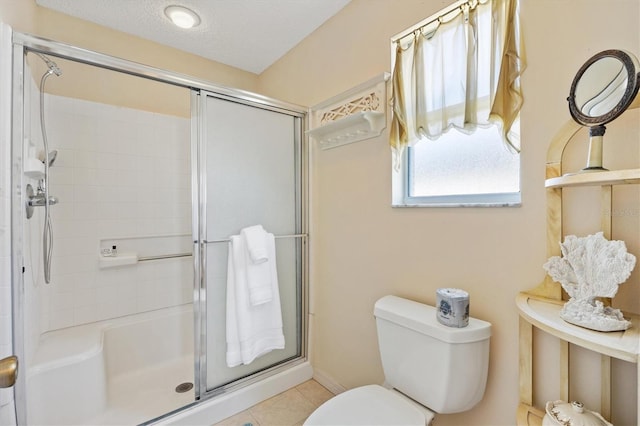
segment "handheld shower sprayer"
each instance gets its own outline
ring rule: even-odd
[[[56,159],[58,153],[57,150],[53,150],[48,153],[49,160],[48,165],[50,168],[54,163]],[[43,152],[42,150],[38,156],[39,160],[43,163],[45,163],[46,159],[46,155],[44,151]]]
[[[44,157],[42,160],[44,164],[44,175],[39,190],[39,194],[35,195],[41,199],[41,204],[36,200],[31,204],[29,204],[30,207],[43,205],[45,212],[43,235],[43,251],[44,273],[45,283],[50,283],[51,268],[53,247],[53,233],[49,206],[57,203],[57,198],[49,196],[49,168],[53,163],[58,155],[56,150],[50,151],[49,149],[45,123],[44,104],[45,84],[48,77],[52,75],[61,76],[62,71],[57,64],[46,56],[37,52],[33,52],[44,61],[49,69],[42,75],[40,83],[40,121],[42,137],[44,149]]]

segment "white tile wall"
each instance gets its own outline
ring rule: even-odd
[[[155,236],[191,234],[190,149],[189,119],[181,118],[64,97],[46,95],[46,119],[49,148],[58,150],[56,162],[50,170],[50,194],[58,198],[60,203],[52,207],[54,246],[51,284],[43,285],[41,249],[42,212],[29,221],[27,230],[33,242],[31,273],[38,276],[38,281],[29,283],[41,294],[40,318],[41,332],[190,302],[192,298],[192,258],[153,261],[109,269],[99,269],[99,252],[101,241],[129,237],[120,242],[136,241],[140,256],[184,251],[182,242],[165,245],[159,253]],[[39,123],[36,116],[32,128],[33,140],[39,145]]]

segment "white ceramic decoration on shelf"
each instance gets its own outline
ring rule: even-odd
[[[627,252],[625,243],[621,241],[611,241],[604,238],[602,232],[585,237],[567,236],[561,246],[562,257],[556,256],[552,257],[544,264],[544,268],[555,281],[559,282],[570,297],[559,314],[562,319],[572,324],[599,331],[611,331],[626,330],[631,326],[631,322],[625,320],[620,310],[606,306],[595,298],[602,297],[614,297],[618,290],[619,285],[628,279],[636,263],[636,257]]]
[[[542,422],[542,426],[565,426],[569,425],[592,426],[614,426],[604,419],[599,413],[587,410],[581,402],[575,401],[569,403],[559,400],[547,402],[545,409],[546,413]]]

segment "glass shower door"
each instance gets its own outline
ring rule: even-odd
[[[201,320],[200,375],[200,396],[217,393],[288,361],[302,356],[302,268],[304,236],[302,226],[301,163],[302,117],[291,112],[246,101],[202,92],[199,97],[200,135],[199,155],[200,159],[200,208],[199,241],[201,266],[200,309],[206,311]],[[228,367],[226,362],[227,304],[227,268],[230,236],[239,234],[242,228],[258,224],[275,236],[277,274],[285,347],[271,351],[246,365]]]

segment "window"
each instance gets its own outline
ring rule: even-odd
[[[459,204],[514,205],[520,203],[519,154],[508,149],[502,140],[495,125],[485,129],[479,128],[471,135],[466,135],[455,130],[450,131],[433,141],[425,141],[408,148],[405,168],[407,183],[404,204],[445,205]]]
[[[393,206],[500,206],[520,204],[519,112],[522,102],[520,92],[519,77],[524,68],[517,22],[518,0],[460,1],[394,39],[395,54],[393,82],[394,115],[390,140],[394,153]]]

